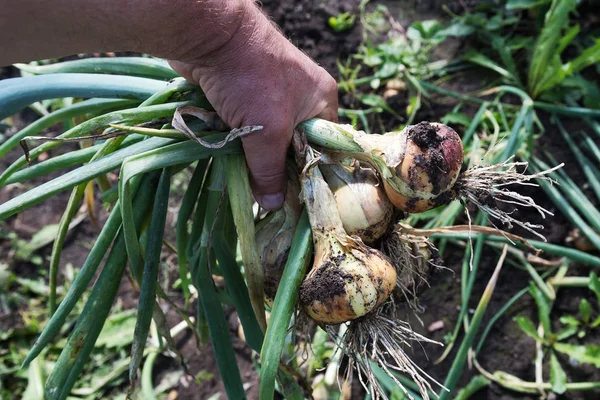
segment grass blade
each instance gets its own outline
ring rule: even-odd
[[[212,340],[211,341],[219,370],[228,398],[233,399],[244,399],[246,398],[238,367],[236,362],[229,331],[222,308],[220,300],[212,284],[212,279],[208,272],[208,268],[200,268],[198,272],[199,293],[202,298],[202,304],[207,321]]]
[[[520,291],[511,298],[490,320],[488,324],[484,330],[475,349],[475,355],[477,355],[481,349],[489,333],[494,325],[506,311],[512,307],[521,297],[529,292],[529,285]]]
[[[372,370],[378,381],[382,386],[384,388],[392,394],[391,398],[396,398],[395,393],[402,393],[401,397],[404,393],[398,390],[399,386],[390,375],[379,367],[375,362],[371,362],[371,366]],[[394,374],[394,377],[401,381],[404,386],[406,391],[416,400],[421,400],[422,398],[419,394],[419,389],[417,385],[411,380],[400,374]],[[430,392],[431,397],[435,397],[435,394]]]
[[[564,197],[557,188],[547,181],[543,180],[539,180],[538,183],[557,207],[563,214],[567,220],[580,229],[582,233],[596,248],[600,249],[600,237],[583,219]],[[530,164],[532,171],[537,172],[542,171],[534,164]]]
[[[469,125],[462,138],[462,142],[466,144],[470,142],[476,130],[483,118],[491,103],[485,102],[480,107],[474,116]]]
[[[561,191],[579,211],[596,231],[600,231],[600,213],[572,179],[561,169],[560,169],[548,175],[560,183]],[[531,160],[538,166],[543,169],[549,166],[538,159]]]
[[[461,270],[462,274],[461,282],[464,282],[462,289],[461,302],[461,307],[456,325],[453,331],[449,341],[446,345],[444,351],[440,357],[434,361],[434,364],[438,364],[444,360],[450,353],[453,349],[461,329],[461,321],[467,321],[469,308],[468,305],[477,274],[478,269],[484,243],[487,236],[481,236],[477,238],[472,258],[471,257],[471,249],[467,247],[463,261]],[[464,330],[468,329],[467,325]]]
[[[224,222],[231,211],[226,198],[221,206],[221,211],[217,217],[212,233],[212,238],[211,247],[213,248],[229,292],[243,327],[246,340],[250,347],[259,353],[263,342],[263,333],[257,319],[251,303],[247,287],[236,260],[235,255],[228,245],[224,236],[225,226]],[[222,195],[225,188],[225,178],[224,174],[226,162],[221,157],[216,158],[214,167],[216,171],[221,171],[220,178],[216,183],[213,179],[209,188],[209,196]]]
[[[467,400],[478,391],[485,387],[490,385],[491,381],[482,375],[476,375],[471,379],[467,385],[458,392],[454,400]]]
[[[210,104],[209,104],[199,86],[191,84],[183,78],[176,78],[168,82],[164,87],[142,102],[140,106],[141,107],[159,104],[167,103],[175,93],[179,93],[183,94],[190,91],[193,95],[189,97],[194,99],[197,106],[205,108],[211,108]]]
[[[117,203],[114,208],[105,224],[89,254],[67,293],[54,314],[36,341],[27,355],[23,363],[23,369],[32,361],[59,332],[66,319],[94,276],[99,265],[106,254],[121,225],[121,216],[119,203]],[[143,178],[143,185],[134,184],[132,190],[137,192],[137,187],[141,185],[139,196],[144,199],[154,192],[155,184],[155,180],[151,176]]]
[[[131,360],[129,371],[130,390],[132,390],[134,385],[137,371],[141,363],[153,313],[156,295],[157,277],[163,238],[165,228],[169,194],[171,173],[169,168],[164,168],[161,174],[152,211],[149,229],[148,243],[146,257],[143,272],[140,296],[136,323],[131,353]]]
[[[143,77],[164,80],[169,80],[179,76],[169,65],[167,61],[161,59],[145,57],[104,57],[102,58],[90,58],[60,62],[46,65],[15,64],[13,65],[22,71],[37,75],[44,74],[77,73],[112,74]]]
[[[274,395],[275,381],[289,326],[297,301],[299,288],[304,278],[311,259],[313,247],[311,231],[307,212],[304,211],[297,225],[289,255],[275,298],[270,321],[265,337],[264,344],[261,353],[260,390],[259,400],[271,400]]]
[[[575,249],[557,245],[535,240],[528,240],[528,243],[538,249],[550,254],[562,257],[566,257],[576,262],[598,268],[600,268],[600,257],[595,256]],[[471,235],[459,233],[454,233],[452,234],[435,234],[430,237],[433,239],[446,239],[467,240],[470,238],[474,240],[482,235],[477,233]],[[486,242],[507,243],[525,249],[529,249],[525,245],[519,242],[512,243],[508,238],[496,236],[486,236]]]
[[[559,56],[556,51],[564,29],[569,25],[569,13],[575,9],[576,5],[575,0],[553,0],[551,5],[545,16],[544,26],[541,31],[538,38],[532,56],[528,76],[528,84],[529,90],[533,97],[537,97],[541,92],[542,86],[548,79],[548,75],[554,73],[553,69],[562,67]],[[553,62],[558,57],[558,65]]]
[[[559,105],[552,104],[543,102],[535,101],[534,103],[534,107],[545,111],[557,114],[562,115],[573,117],[594,118],[600,118],[600,110],[596,109],[582,107],[570,106],[570,107]]]
[[[99,150],[100,146],[94,146],[68,152],[31,166],[31,167],[19,171],[10,176],[5,182],[6,185],[22,182],[47,175],[53,172],[79,165],[89,162],[97,151]]]
[[[566,130],[559,119],[555,118],[554,120],[562,135],[571,150],[589,182],[597,197],[600,198],[600,173],[593,163],[586,157]]]
[[[72,138],[94,134],[95,131],[104,129],[112,123],[125,123],[132,124],[141,123],[160,118],[170,117],[178,107],[187,104],[192,104],[189,102],[178,102],[140,107],[116,111],[93,118],[78,125],[57,137],[60,138]],[[16,171],[24,167],[27,163],[26,157],[22,156],[5,170],[0,177],[0,186],[3,186],[7,178]],[[41,145],[31,150],[29,155],[30,160],[34,160],[42,153],[60,145],[60,142],[49,142]]]
[[[188,279],[189,261],[187,250],[189,243],[189,239],[188,222],[193,212],[204,181],[209,161],[207,160],[199,160],[182,200],[178,213],[176,225],[176,237],[179,274],[181,281],[181,286],[185,298],[186,306],[189,301],[190,294],[189,290],[190,280]]]
[[[199,298],[208,327],[218,367],[228,398],[233,399],[242,399],[246,398],[234,353],[228,327],[219,297],[215,289],[209,267],[213,262],[209,248],[210,236],[214,220],[218,215],[223,199],[222,193],[214,191],[211,196],[209,193],[201,238],[195,245],[193,255],[189,258],[192,266],[192,279],[198,291]],[[209,179],[210,184],[218,182],[219,177],[224,172],[212,167]]]
[[[196,206],[192,222],[191,230],[185,251],[189,266],[191,271],[198,266],[191,263],[195,251],[197,246],[201,241],[202,232],[204,227],[205,216],[207,211],[208,199],[208,191],[206,188],[207,184],[204,184],[196,201]],[[201,301],[200,297],[196,309],[197,324],[196,325],[200,345],[206,345],[209,340],[209,335],[208,326]],[[195,287],[198,287],[198,283],[194,281],[195,277],[192,271],[192,281]],[[206,174],[208,176],[212,163],[208,163]],[[206,259],[206,255],[200,259],[202,260]]]
[[[584,138],[584,144],[586,148],[594,157],[596,161],[596,163],[600,163],[600,149],[593,140],[587,133],[583,132],[582,133],[582,134]]]
[[[93,160],[98,151],[102,148],[102,144],[93,146],[68,152],[51,158],[45,161],[36,164],[12,174],[5,182],[6,185],[22,182],[44,176],[56,171],[84,164]],[[122,148],[141,141],[144,137],[137,135],[132,135],[125,138],[120,147]]]
[[[531,132],[530,128],[532,120],[532,115],[533,110],[529,103],[524,103],[512,128],[504,151],[498,162],[502,162],[515,155],[524,136],[520,134],[523,125],[525,124],[527,132]]]
[[[56,239],[54,240],[49,267],[49,284],[50,290],[48,304],[50,317],[52,316],[56,309],[56,294],[58,270],[60,257],[69,226],[80,205],[84,195],[86,184],[82,184],[73,189],[64,212],[59,223]]]
[[[56,289],[58,269],[63,246],[71,221],[87,191],[91,187],[92,181],[88,181],[77,186],[73,190],[68,202],[66,210],[61,219],[59,225],[57,237],[54,241],[51,256],[49,269],[50,281],[50,290],[49,305],[50,315],[54,314],[56,303]],[[124,141],[125,137],[120,137],[105,142],[97,152],[93,156],[92,161],[112,152],[118,148],[120,144]],[[91,201],[93,206],[93,192],[92,190]],[[92,220],[93,224],[96,221]]]
[[[123,228],[127,245],[127,250],[129,257],[130,267],[137,280],[141,277],[143,260],[139,247],[139,240],[133,226],[132,216],[133,214],[129,182],[134,176],[153,170],[189,163],[218,154],[226,155],[242,151],[240,141],[232,142],[218,149],[207,148],[197,143],[188,141],[178,143],[158,148],[128,158],[123,161],[119,183],[119,196],[122,206],[121,210],[123,218]],[[211,143],[216,139],[224,135],[212,135],[204,138]]]
[[[45,372],[42,363],[38,360],[34,360],[30,365],[28,369],[27,374],[28,383],[24,393],[22,395],[21,400],[38,400],[44,398],[44,388]]]
[[[152,382],[153,367],[159,354],[159,351],[151,351],[148,355],[145,363],[142,370],[141,387],[142,396],[143,400],[157,400],[157,397],[155,396],[154,389]]]
[[[165,82],[152,79],[127,76],[71,73],[67,74],[43,75],[20,78],[7,79],[0,81],[0,120],[16,113],[34,102],[46,99],[69,97],[88,98],[93,97],[134,99],[143,101],[165,87]]]

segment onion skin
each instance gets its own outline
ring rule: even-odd
[[[256,241],[260,253],[264,276],[264,299],[267,306],[272,307],[273,303],[283,272],[290,250],[294,231],[294,227],[287,225],[285,219],[285,212],[281,209],[267,217],[266,224],[260,227],[256,234]]]
[[[420,213],[447,203],[454,197],[452,189],[460,173],[463,161],[463,148],[461,139],[455,131],[443,124],[423,122],[409,127],[397,134],[407,135],[407,139],[402,160],[395,164],[387,163],[393,170],[396,179],[401,181],[408,186],[409,194],[399,192],[389,180],[384,180],[384,186],[387,196],[397,209],[411,213]],[[393,135],[394,133],[384,135]]]

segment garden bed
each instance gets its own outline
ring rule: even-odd
[[[347,30],[335,32],[328,23],[329,18],[347,12],[358,16],[360,0],[337,0],[325,2],[263,0],[263,8],[290,40],[338,79],[342,79],[337,64],[358,51],[363,39],[362,27],[359,19]],[[449,244],[444,250],[445,269],[433,271],[419,297],[420,312],[416,314],[406,303],[398,308],[398,316],[410,322],[415,331],[440,342],[445,342],[457,323],[462,299],[461,278],[464,248]],[[538,320],[535,302],[527,295],[518,301],[496,322],[478,356],[479,363],[488,371],[504,371],[530,382],[536,381],[533,362],[536,351],[535,340],[524,334],[515,320],[515,316],[526,316],[534,321]],[[17,277],[35,280],[42,276],[39,258],[32,256],[19,260],[14,259],[16,238],[27,241],[42,227],[59,222],[68,198],[67,191],[2,223],[0,230],[13,234],[13,240],[0,238],[0,264],[7,264]],[[210,345],[198,351],[193,334],[177,337],[177,344],[188,361],[189,370],[197,380],[183,376],[170,390],[183,399],[207,399],[219,391],[224,396],[223,384]],[[565,170],[591,200],[594,196],[557,127],[551,123],[549,114],[538,112],[546,132],[536,140],[535,154],[542,155],[547,152],[566,165]],[[76,268],[82,264],[106,217],[101,200],[95,202],[98,222],[95,226],[87,218],[70,232],[62,255],[61,267],[71,264]],[[503,308],[515,294],[526,287],[531,276],[525,271],[505,264],[481,325],[485,327],[492,317]],[[540,188],[527,188],[523,193],[533,197],[537,203],[556,215],[543,220],[543,232],[549,243],[568,246],[574,227]],[[248,398],[253,399],[258,397],[258,374],[255,368],[256,360],[249,349],[239,337],[237,316],[230,306],[227,312],[230,331],[241,375],[247,386]],[[444,382],[451,368],[461,340],[461,335],[457,344],[441,363],[434,365],[434,361],[444,353],[444,348],[430,344],[410,349],[409,353],[419,367],[440,382]],[[437,2],[420,2],[415,6],[409,2],[384,2],[368,5],[385,4],[404,28],[412,22],[436,17],[449,18]],[[485,246],[468,306],[474,310],[494,270],[500,251]],[[594,304],[595,299],[591,291],[583,288],[566,288],[560,290],[554,304],[553,316],[577,315],[582,297]],[[26,332],[27,325],[21,315],[28,312],[26,302],[17,307],[11,306],[0,315],[0,335],[25,328],[19,336],[30,342],[35,336]],[[440,95],[425,102],[414,118],[415,123],[423,120],[438,121],[454,109],[455,101]],[[398,111],[397,115],[384,111],[376,117],[369,116],[369,121],[389,129],[397,126],[407,117],[405,109],[410,100],[400,93],[389,99],[388,105]],[[589,364],[577,364],[560,355],[561,364],[572,382],[600,382],[600,370]],[[476,399],[536,399],[539,395],[516,393],[492,383],[469,398]],[[469,93],[491,78],[482,71],[452,81],[444,88],[461,93]],[[48,176],[0,190],[0,205],[33,186],[59,174]],[[122,309],[136,308],[138,299],[130,281],[124,277],[118,297]],[[436,55],[448,58],[465,50],[471,43],[458,39],[453,39],[435,49]],[[182,191],[171,198],[165,240],[174,243],[174,211],[180,206]],[[180,368],[174,359],[160,357],[154,370],[155,381]],[[178,272],[171,252],[163,251],[161,260],[167,266],[165,279],[175,280]],[[13,117],[14,132],[37,118],[30,110]],[[579,118],[563,118],[567,132],[576,132],[587,127]],[[596,399],[599,391],[568,392],[564,396],[569,399]],[[357,106],[355,97],[340,91],[340,108],[352,109]],[[457,386],[462,388],[479,372],[474,368],[466,368]],[[521,210],[518,214],[519,219],[540,223],[541,219],[535,211]],[[0,160],[0,172],[22,154],[16,149]],[[589,267],[572,264],[568,275],[589,276]],[[600,333],[597,329],[586,333],[585,343],[600,343]],[[478,109],[477,105],[467,104],[462,111],[472,119]],[[353,397],[362,398],[362,389],[356,379],[352,389]],[[35,252],[44,261],[51,252],[48,245]],[[49,158],[75,147],[64,146],[47,153]],[[165,309],[172,325],[179,321],[176,313]],[[2,78],[15,76],[15,70],[6,68],[2,73]],[[0,376],[3,389],[12,387],[5,376]],[[8,290],[22,290],[27,286],[12,284]],[[507,96],[508,101],[519,105],[517,97]],[[60,126],[45,132],[54,137]],[[456,130],[462,135],[465,131],[465,126],[457,125]],[[466,217],[461,213],[458,222],[466,223]],[[549,366],[544,365],[544,376],[549,376]],[[123,389],[123,382],[113,392]],[[576,337],[569,343],[580,343]],[[191,303],[190,314],[195,309]]]

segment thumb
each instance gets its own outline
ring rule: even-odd
[[[265,126],[262,130],[242,138],[245,155],[251,175],[252,190],[256,201],[265,209],[270,211],[279,209],[283,204],[285,198],[286,182],[285,162],[287,150],[290,145],[293,127],[285,127]]]

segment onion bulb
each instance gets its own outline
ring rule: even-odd
[[[261,259],[264,275],[264,283],[265,303],[271,308],[284,270],[289,253],[294,233],[302,211],[302,206],[300,202],[300,185],[295,172],[288,168],[288,184],[284,204],[279,210],[272,212],[257,223],[255,237]]]
[[[361,317],[376,309],[390,297],[396,283],[396,271],[387,258],[377,250],[369,248],[357,237],[349,236],[344,229],[333,194],[322,176],[318,167],[313,167],[302,176],[302,190],[313,234],[314,252],[314,260],[312,268],[300,287],[300,301],[307,314],[320,324],[338,324]]]
[[[372,243],[381,237],[387,230],[393,215],[393,207],[379,183],[375,171],[369,168],[362,168],[358,164],[353,167],[346,167],[340,164],[323,165],[319,167],[333,193],[344,228],[347,234],[360,237],[363,242]]]
[[[423,212],[449,202],[453,197],[452,189],[460,173],[463,161],[463,146],[460,138],[455,131],[443,124],[424,122],[415,125],[406,127],[403,131],[387,133],[378,137],[376,135],[362,136],[362,141],[370,139],[372,143],[374,153],[379,153],[379,157],[385,160],[385,167],[381,166],[380,171],[383,177],[384,187],[387,195],[396,208],[411,213]]]

